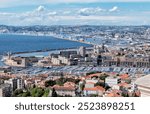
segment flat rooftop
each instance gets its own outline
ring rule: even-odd
[[[139,78],[134,82],[138,85],[140,85],[145,87],[149,87],[150,89],[150,74],[143,77]]]

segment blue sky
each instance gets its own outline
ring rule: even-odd
[[[150,0],[0,0],[0,24],[7,25],[23,26],[32,25],[150,25]]]

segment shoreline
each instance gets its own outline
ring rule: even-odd
[[[47,35],[41,34],[43,35],[30,34],[16,33],[0,33],[0,35],[14,35],[29,36],[38,36],[36,37],[41,36],[52,37],[57,39],[68,40],[68,41],[77,42],[89,45],[90,46],[85,46],[88,47],[93,47],[93,44],[90,44],[86,42],[82,42],[77,40],[70,40],[72,39],[58,37],[57,35]],[[13,55],[18,54],[26,54],[30,53],[43,52],[55,51],[60,50],[75,49],[79,48],[77,47],[72,47],[70,48],[65,48],[51,49],[36,50],[27,51],[19,52],[12,52]],[[5,54],[3,53],[4,54],[0,54],[2,56]]]
[[[14,56],[18,54],[18,55],[21,54],[19,55],[24,54],[28,54],[26,55],[30,54],[29,55],[31,54],[31,56],[33,52],[33,54],[36,53],[41,53],[48,52],[59,51],[63,50],[61,51],[66,50],[70,50],[74,49],[75,50],[79,48],[75,46],[76,47],[64,48],[52,49],[34,50],[28,51],[16,52],[12,52],[13,57]],[[87,42],[82,42],[77,40],[73,40],[65,38],[61,38],[57,36],[53,35],[43,35],[29,34],[15,33],[0,33],[0,35],[14,35],[29,36],[38,36],[36,37],[41,36],[45,36],[50,38],[51,37],[58,39],[66,40],[74,42],[80,42],[78,43],[89,44],[85,47],[90,48],[94,46],[91,44],[85,43]],[[8,52],[4,53],[0,53],[0,66],[4,66],[5,65],[3,61],[2,60],[2,59]]]
[[[52,37],[58,39],[66,40],[70,41],[77,42],[85,44],[92,45],[92,46],[95,45],[97,45],[90,42],[81,41],[67,38],[63,38],[55,34],[31,34],[25,33],[27,34],[21,33],[0,33],[0,35],[15,35],[28,36],[38,36],[36,37],[41,36]]]

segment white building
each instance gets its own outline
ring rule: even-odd
[[[17,89],[24,89],[24,84],[25,86],[24,80],[20,78],[18,78],[17,81]]]
[[[100,46],[96,45],[94,47],[94,53],[96,54],[100,54],[101,48]]]
[[[118,77],[108,77],[105,79],[105,83],[106,85],[111,87],[120,83],[121,81],[122,80]]]
[[[103,96],[103,95],[105,91],[105,89],[104,88],[100,86],[95,86],[97,87],[88,88],[84,88],[83,92],[84,94],[84,96],[91,96],[92,95]]]
[[[74,96],[72,97],[76,96],[75,91],[75,87],[71,86],[62,86],[54,85],[53,87],[58,95],[65,96]]]
[[[57,59],[59,58],[52,57],[51,60],[52,64],[55,65],[60,65],[61,64],[61,60]]]
[[[82,46],[79,48],[79,55],[83,56],[84,58],[86,54],[86,48]]]
[[[4,83],[6,84],[10,84],[13,91],[17,89],[24,89],[24,80],[20,78],[12,78],[10,79],[5,81]]]
[[[58,59],[61,60],[62,64],[70,65],[70,59],[66,57],[62,56],[58,56]]]
[[[94,82],[89,82],[85,83],[85,88],[93,88],[95,84]]]
[[[17,89],[17,79],[16,78],[12,78],[8,80],[4,80],[6,81],[3,83],[7,84],[10,84],[12,89],[15,90]]]
[[[5,64],[9,65],[10,66],[23,67],[27,67],[29,63],[29,60],[26,58],[16,57],[13,57],[9,58],[5,60]]]

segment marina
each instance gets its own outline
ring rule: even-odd
[[[23,74],[32,75],[45,74],[49,74],[53,72],[54,73],[59,72],[63,72],[68,74],[77,75],[86,74],[88,72],[97,72],[95,71],[104,72],[109,72],[122,73],[120,74],[126,73],[133,74],[131,75],[138,73],[145,74],[149,74],[150,72],[150,68],[136,68],[120,67],[101,67],[85,66],[48,66],[50,67],[43,68],[39,67],[25,68],[11,68],[14,70],[12,70],[14,74]]]

